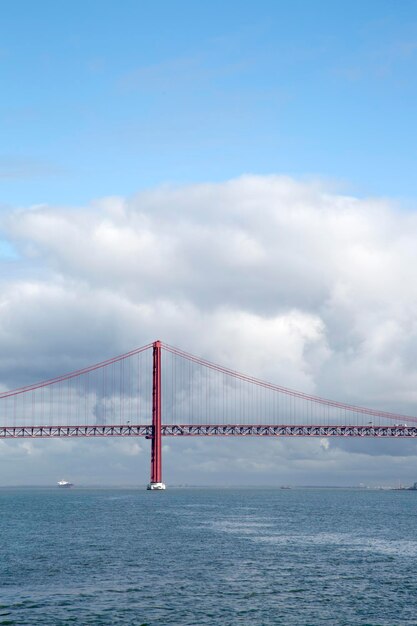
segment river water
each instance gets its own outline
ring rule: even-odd
[[[4,489],[0,489],[0,625],[143,625],[151,626],[248,625],[387,625],[417,624],[417,492],[326,489],[173,489],[162,492],[120,489]]]

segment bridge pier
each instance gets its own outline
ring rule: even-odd
[[[152,398],[152,426],[151,449],[151,473],[150,482],[147,487],[148,490],[164,490],[166,487],[162,480],[162,434],[161,411],[161,342],[156,340],[153,344],[153,375]]]

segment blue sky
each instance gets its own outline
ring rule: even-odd
[[[2,0],[0,30],[0,390],[83,367],[157,339],[235,369],[295,389],[356,404],[417,415],[417,285],[416,154],[417,0],[289,1],[83,0]],[[348,483],[415,482],[416,447],[406,442],[349,442],[336,439],[329,441],[199,443],[190,448],[187,466],[175,444],[165,454],[171,482],[186,482],[183,469],[198,482],[223,484],[225,473],[244,483]],[[146,482],[149,462],[147,442],[98,442],[94,448],[63,442],[0,442],[0,484],[27,483],[27,475],[44,484],[64,476],[78,483],[92,481]]]
[[[125,0],[121,3],[93,0],[72,2],[3,0],[0,30],[0,79],[3,91],[0,106],[0,202],[8,207],[46,204],[75,205],[106,195],[126,195],[163,183],[219,182],[246,173],[283,173],[301,177],[320,177],[358,195],[392,196],[414,203],[417,196],[415,104],[417,100],[417,2],[408,0],[355,2],[242,0],[238,2],[163,0],[151,2]]]

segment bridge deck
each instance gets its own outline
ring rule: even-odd
[[[417,437],[417,426],[395,425],[302,425],[230,425],[207,425],[176,424],[174,425],[162,425],[162,436],[186,437],[191,436],[259,436],[288,437],[382,437],[413,438]],[[125,424],[123,425],[46,426],[18,426],[0,427],[0,438],[35,438],[76,437],[143,437],[151,439],[153,434],[153,429],[151,425],[143,425]]]

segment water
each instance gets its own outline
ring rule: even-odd
[[[395,491],[234,489],[212,490],[195,489],[158,492],[119,490],[0,489],[0,625],[143,625],[153,626],[246,625],[388,625],[417,624],[417,587],[415,566],[417,554],[417,492]]]

